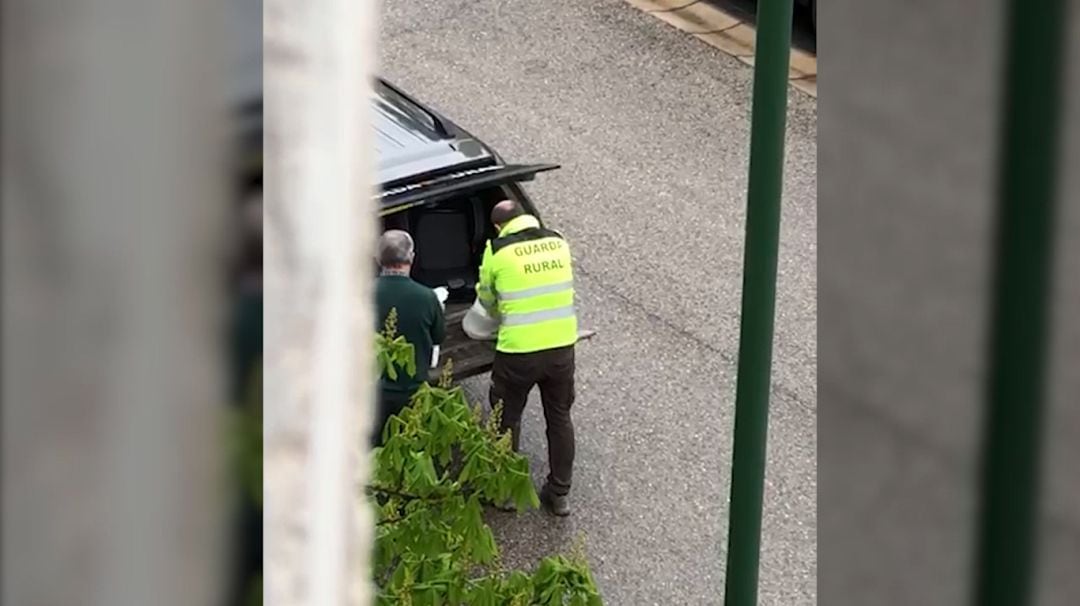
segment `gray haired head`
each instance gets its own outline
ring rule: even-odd
[[[385,268],[398,267],[411,264],[414,258],[414,243],[410,234],[402,230],[388,230],[381,235],[378,246],[378,260],[381,267]]]

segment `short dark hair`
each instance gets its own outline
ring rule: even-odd
[[[517,201],[511,200],[503,200],[495,205],[491,213],[491,221],[495,224],[502,225],[513,219],[525,214],[525,210]]]

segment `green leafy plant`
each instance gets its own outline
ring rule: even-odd
[[[398,380],[399,366],[411,377],[416,375],[415,349],[413,345],[407,342],[403,336],[396,336],[397,316],[397,309],[391,309],[386,318],[383,331],[376,334],[376,356],[379,374],[384,374],[392,381]]]
[[[602,603],[580,543],[571,555],[545,557],[533,573],[505,570],[493,533],[482,518],[485,503],[513,504],[518,512],[540,506],[526,458],[512,450],[510,432],[499,432],[500,406],[485,420],[479,405],[470,408],[462,388],[451,386],[451,368],[448,364],[437,386],[423,383],[401,415],[391,416],[383,430],[383,445],[374,451],[375,465],[368,493],[374,500],[377,520],[374,571],[378,592],[377,605],[433,606],[437,605],[514,606],[553,605],[598,606]],[[402,339],[396,336],[396,314],[391,312],[383,332],[377,336],[378,363],[399,366],[403,372],[415,373],[411,344],[407,361]]]

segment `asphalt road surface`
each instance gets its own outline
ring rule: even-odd
[[[542,555],[567,548],[581,532],[607,604],[718,604],[722,601],[749,137],[752,69],[618,0],[500,0],[445,2],[412,0],[385,4],[381,18],[381,73],[440,110],[516,162],[558,162],[563,169],[541,176],[528,188],[547,222],[567,236],[575,253],[581,325],[600,334],[578,348],[577,455],[572,517],[560,520],[538,512],[492,515],[508,564],[531,567]],[[779,284],[759,603],[790,606],[816,603],[816,544],[816,100],[798,91],[790,90]],[[523,450],[530,456],[538,484],[546,470],[546,449],[540,405],[535,393],[524,419]],[[486,394],[486,376],[466,385],[477,400]]]

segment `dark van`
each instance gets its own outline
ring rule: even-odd
[[[430,375],[437,378],[450,358],[455,380],[490,371],[494,357],[494,343],[470,340],[461,329],[462,317],[475,300],[475,288],[486,241],[497,236],[489,218],[492,207],[501,200],[514,199],[538,219],[537,209],[520,184],[559,166],[552,164],[506,164],[495,151],[441,115],[386,82],[378,80],[374,102],[377,157],[378,206],[383,229],[405,229],[415,238],[416,256],[412,270],[413,279],[431,288],[444,287],[450,291],[446,306],[447,336],[441,347],[438,367]]]

